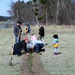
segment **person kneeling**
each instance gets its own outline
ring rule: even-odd
[[[29,48],[34,48],[34,52],[38,53],[42,51],[45,51],[45,49],[41,49],[44,47],[44,43],[40,40],[36,39],[38,40],[33,40],[29,43],[28,47],[29,45]]]
[[[14,43],[13,55],[21,55],[22,53],[21,54],[22,48],[25,52],[26,53],[28,54],[29,52],[27,48],[27,43],[26,39],[24,40],[23,40],[15,44]]]

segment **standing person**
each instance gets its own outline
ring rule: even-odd
[[[19,20],[18,24],[19,30],[19,43],[21,40],[21,35],[22,31],[21,24],[22,24]]]
[[[21,22],[20,21],[18,22],[17,23],[14,27],[14,31],[15,39],[15,43],[18,43],[19,42],[21,38],[21,34],[22,30],[20,24],[21,26]]]
[[[42,39],[45,35],[45,31],[43,25],[41,25],[39,29],[39,35],[41,41]]]
[[[56,34],[54,35],[53,36],[54,40],[53,41],[54,53],[55,55],[59,54],[58,51],[58,35]]]
[[[29,24],[27,24],[28,28],[28,34],[30,34],[31,28]]]
[[[26,25],[25,29],[25,33],[28,34],[28,26]]]
[[[28,34],[28,28],[25,28],[25,33]]]

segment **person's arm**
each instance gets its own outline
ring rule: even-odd
[[[54,45],[56,41],[55,42],[55,38],[53,41],[53,45]]]
[[[22,32],[22,29],[20,25],[20,32]]]
[[[21,32],[22,32],[21,26],[17,26],[19,27],[19,36],[18,34],[19,38],[21,36]]]
[[[15,25],[14,27],[14,32],[15,36],[19,36],[18,35],[19,32],[17,27]]]
[[[22,43],[23,49],[25,52],[25,53],[29,52],[27,46],[26,42],[23,40],[23,45]]]

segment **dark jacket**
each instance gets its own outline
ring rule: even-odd
[[[21,26],[17,26],[19,27],[19,36],[21,36],[22,29]]]
[[[15,36],[18,36],[19,34],[19,28],[16,24],[14,27],[14,32]]]
[[[28,25],[28,33],[30,33],[31,29],[30,25],[29,27]]]
[[[44,37],[45,33],[44,32],[44,27],[42,27],[44,26],[40,27],[39,31],[39,35],[43,37]]]
[[[15,44],[14,45],[14,49],[13,54],[21,54],[22,48],[25,52],[26,54],[28,52],[27,45],[25,41],[26,40],[23,40]]]
[[[21,34],[22,30],[20,25],[18,26],[19,28],[19,43],[21,40]]]

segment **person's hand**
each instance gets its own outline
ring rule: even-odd
[[[26,55],[29,55],[29,53],[26,53]]]
[[[20,36],[21,35],[18,35],[18,39]]]

